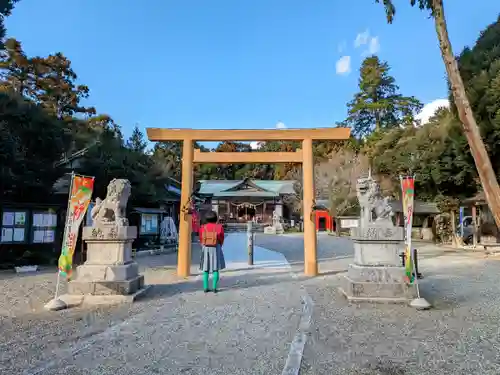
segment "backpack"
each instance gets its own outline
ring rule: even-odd
[[[211,247],[215,247],[216,246],[218,242],[216,228],[212,231],[207,231],[205,226],[202,232],[202,244],[205,246]]]

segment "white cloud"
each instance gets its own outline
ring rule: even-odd
[[[351,69],[351,57],[349,56],[342,56],[336,63],[336,73],[340,75],[346,75],[350,73]]]
[[[262,146],[264,142],[260,141],[252,141],[254,142],[250,142],[250,147],[254,150],[260,149]],[[275,128],[278,129],[285,129],[288,127],[282,122],[280,121],[276,123]]]
[[[448,108],[449,108],[450,104],[448,100],[449,99],[437,99],[427,104],[422,108],[421,112],[414,117],[418,120],[420,120],[420,124],[423,125],[428,122],[431,117],[435,114],[438,109],[443,107]]]
[[[262,146],[260,141],[254,141],[250,143],[250,147],[254,150],[256,150],[260,148]]]
[[[372,55],[376,54],[378,53],[380,49],[380,45],[379,38],[377,37],[372,37],[370,38],[369,47],[369,54]]]
[[[358,33],[354,42],[354,46],[357,48],[368,43],[370,35],[369,31],[367,30],[361,33]]]

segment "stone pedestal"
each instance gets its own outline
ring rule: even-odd
[[[132,242],[137,236],[137,228],[129,226],[103,226],[99,227],[83,227],[83,239],[87,244],[87,261],[82,265],[77,267],[75,280],[69,282],[68,291],[71,296],[82,296],[83,302],[89,302],[116,303],[132,301],[145,292],[144,283],[144,276],[139,275],[137,263],[132,260]]]
[[[344,279],[341,291],[349,300],[354,301],[408,303],[416,297],[416,290],[414,285],[407,285],[404,280],[405,270],[401,263],[400,254],[404,248],[403,233],[403,228],[380,225],[374,223],[362,228],[353,228],[351,233],[354,244],[354,263],[349,265],[348,272]]]
[[[264,233],[267,234],[282,234],[284,233],[284,229],[282,224],[280,223],[274,225],[265,227],[264,229]]]

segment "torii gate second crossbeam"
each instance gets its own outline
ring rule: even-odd
[[[179,276],[184,277],[190,276],[191,260],[191,217],[182,208],[188,205],[192,194],[193,178],[193,163],[224,163],[251,164],[264,163],[268,164],[283,163],[302,163],[303,173],[303,207],[304,229],[304,259],[305,275],[310,276],[318,275],[316,229],[313,214],[313,208],[315,196],[314,177],[313,140],[347,140],[350,135],[350,128],[283,129],[263,130],[233,130],[221,129],[217,130],[197,129],[173,129],[147,128],[147,135],[150,141],[183,141],[182,153],[181,210],[179,229],[179,245],[177,271]],[[202,152],[194,149],[194,141],[302,141],[302,149],[294,152],[238,152],[234,153],[220,152]]]

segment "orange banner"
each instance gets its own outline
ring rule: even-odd
[[[92,196],[94,181],[94,177],[89,177],[73,175],[72,180],[65,226],[61,255],[59,259],[59,272],[69,280],[71,278],[73,265],[73,259],[80,226],[84,218]]]

